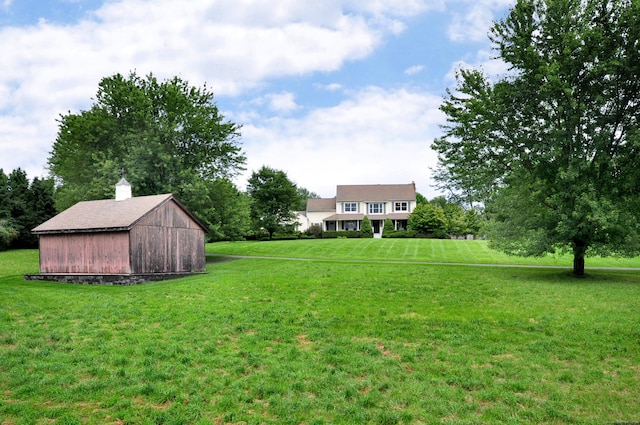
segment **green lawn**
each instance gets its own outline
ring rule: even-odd
[[[591,270],[587,278],[575,280],[566,269],[509,268],[390,263],[331,262],[330,257],[347,259],[358,249],[366,256],[371,245],[341,245],[350,240],[334,240],[311,247],[304,241],[207,245],[207,251],[247,254],[311,257],[308,250],[321,249],[328,253],[322,261],[290,261],[275,259],[240,259],[210,263],[205,275],[128,287],[90,286],[22,281],[21,274],[37,271],[37,251],[0,252],[0,424],[464,424],[487,423],[540,424],[640,422],[640,271]],[[425,245],[393,244],[384,260],[435,261],[448,256],[433,244],[433,258]],[[456,252],[476,252],[478,247],[463,248],[461,243]]]
[[[255,255],[273,257],[287,257],[312,259],[398,261],[470,264],[492,264],[572,267],[573,258],[571,254],[528,258],[510,256],[488,248],[487,241],[442,240],[434,239],[322,239],[318,240],[307,240],[260,242],[230,242],[207,244],[207,254],[238,255]],[[640,258],[606,258],[594,257],[585,259],[588,267],[640,268]]]

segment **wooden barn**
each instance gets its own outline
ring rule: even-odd
[[[171,194],[136,197],[119,197],[117,187],[116,199],[80,202],[33,229],[33,233],[39,235],[40,255],[40,275],[31,275],[26,279],[53,280],[72,282],[126,284],[170,278],[205,270],[205,236],[208,230],[205,225]]]

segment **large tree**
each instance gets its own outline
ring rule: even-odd
[[[247,192],[251,200],[251,216],[256,230],[263,229],[267,231],[271,240],[276,231],[285,229],[296,221],[294,212],[300,201],[297,187],[288,177],[284,171],[274,169],[264,165],[260,170],[254,171],[248,181]]]
[[[518,0],[506,18],[494,24],[489,35],[500,57],[510,68],[508,75],[492,80],[477,70],[459,70],[457,89],[448,91],[441,108],[448,118],[443,135],[431,145],[439,154],[440,165],[436,177],[440,185],[472,200],[484,201],[493,218],[490,236],[492,245],[508,253],[523,255],[538,255],[566,248],[574,253],[574,274],[583,276],[585,255],[634,255],[640,252],[640,127],[640,3],[636,0]]]
[[[184,189],[184,196],[191,200],[190,207],[194,211],[198,211],[200,216],[210,229],[206,239],[211,242],[227,240],[242,240],[249,232],[251,224],[250,220],[249,199],[246,194],[238,190],[232,182],[226,179],[218,179],[212,182],[201,180]]]
[[[18,233],[11,219],[11,209],[8,185],[8,177],[4,172],[4,170],[0,168],[0,251],[7,249],[14,240],[18,237]]]
[[[301,187],[297,187],[298,201],[294,207],[295,211],[306,211],[307,203],[308,199],[317,198],[321,197],[314,192],[312,192],[305,188]]]
[[[0,219],[8,219],[10,216],[9,189],[8,186],[8,176],[3,172],[5,171],[0,167]]]
[[[409,216],[408,221],[408,228],[421,234],[428,235],[432,235],[438,238],[445,238],[447,233],[447,220],[443,209],[440,205],[429,203],[418,204]]]
[[[127,180],[131,182],[134,196],[173,193],[208,224],[217,226],[215,215],[208,217],[201,207],[200,197],[208,197],[213,192],[225,193],[225,183],[215,184],[218,179],[227,180],[242,170],[245,160],[239,142],[240,126],[226,120],[215,105],[213,93],[205,87],[193,87],[178,77],[159,82],[152,74],[144,78],[132,73],[127,77],[117,74],[101,79],[94,103],[90,109],[60,116],[59,131],[48,161],[49,169],[59,186],[55,196],[58,209],[64,209],[82,200],[113,198],[115,182],[119,179],[118,173],[121,168],[125,168]]]
[[[54,198],[55,191],[53,179],[43,179],[35,177],[32,181],[29,187],[28,204],[27,216],[24,218],[28,232],[25,236],[23,242],[24,246],[32,247],[34,248],[38,246],[38,240],[37,236],[31,233],[31,229],[41,224],[57,214]]]
[[[15,241],[14,240],[10,247],[19,248],[24,248],[33,247],[31,243],[31,228],[36,226],[29,226],[32,224],[29,218],[31,205],[30,204],[31,197],[29,190],[29,181],[26,172],[20,168],[14,170],[8,175],[7,184],[7,191],[8,197],[7,201],[10,219],[18,235]]]

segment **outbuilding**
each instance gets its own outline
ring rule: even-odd
[[[171,194],[135,197],[126,196],[128,183],[123,178],[116,187],[116,199],[101,200],[80,202],[33,229],[33,233],[39,236],[40,258],[40,275],[25,276],[30,280],[48,280],[84,283],[130,284],[167,279],[205,271],[205,238],[208,228]],[[124,197],[120,192],[124,186]]]

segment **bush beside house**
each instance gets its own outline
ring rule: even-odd
[[[373,238],[373,230],[372,225],[370,219],[366,216],[364,216],[362,222],[360,233],[362,238]]]

